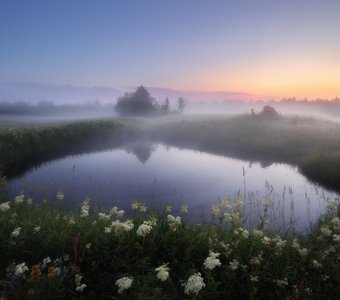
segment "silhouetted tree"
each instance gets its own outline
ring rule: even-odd
[[[168,114],[170,111],[170,102],[168,98],[167,99],[166,97],[165,102],[161,107],[161,112],[164,114]]]
[[[121,115],[150,115],[156,113],[159,109],[159,107],[155,100],[149,93],[145,87],[141,86],[136,89],[136,91],[131,93],[127,93],[123,96],[119,98],[115,107],[116,112]]]
[[[182,113],[186,104],[184,99],[181,97],[178,99],[178,109],[180,113]]]

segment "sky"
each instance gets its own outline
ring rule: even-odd
[[[291,97],[314,99],[340,97],[340,0],[288,0],[282,1],[270,0],[204,0],[134,0],[72,0],[38,1],[0,0],[0,82],[27,82],[88,87],[96,86],[123,89],[140,85],[172,89],[199,91],[223,91],[245,93],[276,99]]]

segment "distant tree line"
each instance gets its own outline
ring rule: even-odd
[[[162,105],[155,100],[144,86],[139,86],[134,92],[128,93],[118,99],[115,106],[115,110],[119,115],[128,116],[140,116],[163,115],[171,113],[182,113],[186,104],[184,99],[180,97],[178,100],[178,110],[174,111],[170,111],[170,101],[167,97]]]

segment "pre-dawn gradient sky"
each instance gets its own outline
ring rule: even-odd
[[[126,0],[122,1],[106,0],[72,0],[38,1],[0,0],[0,82],[23,81],[84,86],[103,86],[121,88],[139,85],[180,89],[243,92],[278,98],[295,96],[299,98],[334,98],[340,94],[340,0],[334,0],[237,0],[224,1],[198,0]]]

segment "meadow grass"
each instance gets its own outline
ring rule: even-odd
[[[117,206],[103,212],[92,206],[91,199],[87,197],[75,213],[68,212],[61,208],[65,198],[63,193],[58,192],[55,199],[61,203],[60,208],[44,203],[38,205],[32,204],[32,200],[22,194],[9,201],[3,191],[0,204],[0,299],[210,299],[337,299],[340,292],[340,230],[339,203],[335,201],[328,202],[327,211],[309,234],[297,235],[291,232],[282,235],[269,231],[266,220],[256,229],[248,230],[244,228],[243,203],[242,198],[238,198],[232,207],[228,197],[213,205],[211,212],[213,220],[202,224],[186,223],[184,216],[190,212],[190,207],[183,206],[178,212],[168,207],[161,211],[150,211],[143,201],[132,202],[133,215],[128,217]]]

